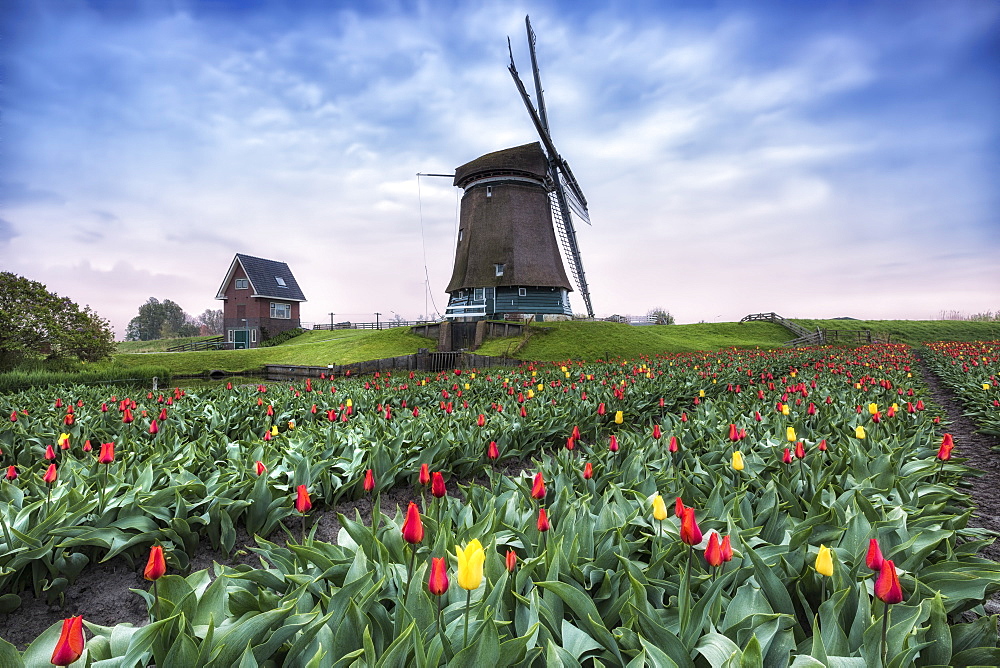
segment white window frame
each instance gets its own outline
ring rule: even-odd
[[[258,329],[254,328],[250,330],[250,342],[252,343],[256,343],[257,341],[257,330]]]
[[[518,289],[518,296],[521,297],[525,297],[527,294],[526,288],[522,288],[524,287]]]
[[[464,228],[460,228],[459,230],[458,237],[458,241],[460,242],[463,240],[464,236]]]
[[[504,275],[505,267],[505,263],[495,263],[495,276],[500,277]]]
[[[276,302],[270,302],[270,315],[271,319],[291,319],[291,304]],[[286,315],[278,315],[279,311],[288,314]],[[280,309],[276,307],[281,307]]]
[[[480,301],[485,300],[485,288],[474,288],[473,301]]]
[[[228,337],[227,342],[230,343],[234,343],[234,329],[228,329]]]
[[[249,282],[247,278],[235,278],[235,289],[240,290],[249,289]]]

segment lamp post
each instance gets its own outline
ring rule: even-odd
[[[245,334],[244,345],[245,349],[249,349],[250,345],[250,341],[248,321],[244,318],[245,319],[241,319],[243,326]]]
[[[376,319],[376,329],[380,330],[381,328],[379,320],[379,316],[382,314],[378,312],[375,313]]]

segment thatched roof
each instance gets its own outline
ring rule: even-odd
[[[447,289],[449,293],[465,288],[511,286],[533,286],[572,289],[562,263],[553,227],[548,193],[542,181],[547,173],[547,162],[539,144],[535,143],[487,154],[457,169],[455,183],[466,188],[461,204],[460,221],[461,237],[457,246],[453,275]],[[496,264],[504,264],[503,276],[496,276]]]
[[[457,168],[455,174],[454,185],[465,188],[471,182],[477,179],[497,175],[512,175],[544,180],[548,172],[548,162],[542,150],[539,141],[486,154]]]

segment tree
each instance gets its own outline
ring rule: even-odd
[[[675,317],[668,311],[660,306],[647,311],[647,316],[650,322],[659,325],[671,325],[675,324]]]
[[[11,369],[24,360],[41,355],[56,358],[74,356],[83,361],[96,361],[107,358],[114,350],[114,337],[109,323],[86,305],[83,309],[71,300],[49,292],[44,284],[3,271],[0,275],[0,371]]]
[[[138,315],[130,321],[126,335],[126,340],[150,340],[162,338],[172,338],[199,335],[199,330],[192,318],[176,303],[168,299],[162,302],[151,296],[148,301],[139,307]]]
[[[206,309],[202,314],[197,317],[195,321],[197,325],[207,328],[206,334],[220,335],[223,334],[223,327],[224,323],[223,316],[223,311],[220,309]]]

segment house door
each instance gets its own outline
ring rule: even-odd
[[[233,331],[234,337],[234,349],[245,349],[249,348],[249,332],[245,329],[239,329]]]

